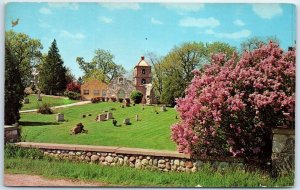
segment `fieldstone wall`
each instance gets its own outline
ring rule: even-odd
[[[4,126],[4,142],[7,143],[17,142],[20,141],[20,128],[17,126]]]
[[[272,134],[273,132],[273,136],[272,157],[272,172],[273,176],[277,177],[279,175],[284,175],[289,173],[293,171],[295,171],[295,133],[294,129],[273,129]]]
[[[182,154],[175,151],[168,151],[154,150],[131,148],[100,146],[73,145],[57,144],[39,143],[21,142],[16,144],[23,147],[38,148],[43,151],[45,155],[54,157],[58,159],[65,159],[84,162],[91,163],[95,163],[100,165],[111,166],[126,166],[139,169],[147,169],[154,170],[152,169],[168,172],[168,171],[187,172],[195,172],[199,170],[203,167],[205,163],[209,162],[214,169],[229,167],[237,167],[244,168],[244,164],[240,161],[239,162],[225,161],[210,161],[206,160],[204,161],[191,159],[189,155]]]

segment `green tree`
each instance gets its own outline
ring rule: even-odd
[[[220,42],[215,42],[211,43],[206,43],[205,48],[206,49],[205,56],[205,62],[204,64],[210,63],[210,59],[212,55],[219,53],[221,53],[225,54],[228,59],[232,56],[235,51],[236,53],[236,48],[226,43]]]
[[[66,67],[66,72],[65,76],[66,74],[66,78],[67,84],[68,84],[76,80],[76,79],[70,68]]]
[[[202,61],[201,61],[206,54],[204,44],[202,43],[190,42],[192,43],[185,43],[178,47],[173,48],[161,61],[160,66],[162,76],[162,92],[161,101],[167,104],[175,105],[175,98],[182,97],[184,96],[184,92],[187,86],[193,77],[192,71],[197,68],[201,66]]]
[[[19,111],[22,106],[21,100],[22,101],[23,99],[25,94],[24,92],[25,88],[22,82],[21,72],[20,69],[20,65],[16,60],[13,53],[10,48],[6,40],[5,45],[5,114],[4,118],[5,122],[6,125],[10,125],[16,123],[20,118]]]
[[[66,75],[67,70],[61,57],[58,50],[56,41],[54,38],[54,41],[53,41],[46,57],[45,62],[42,63],[40,74],[40,87],[43,92],[51,95],[64,92],[67,84]]]
[[[194,76],[191,72],[195,69],[201,69],[205,64],[209,64],[211,55],[217,53],[221,53],[225,54],[228,58],[232,56],[236,49],[228,44],[220,42],[208,43],[205,44],[200,42],[199,43],[193,42],[185,43],[178,47],[173,48],[164,58],[155,58],[155,56],[150,56],[151,63],[155,63],[154,66],[154,88],[160,92],[161,96],[160,100],[165,103],[173,105],[175,104],[175,99],[181,97],[185,96],[185,89],[190,83]]]
[[[83,60],[85,59],[81,57],[77,57],[76,60],[79,65],[80,69],[84,70],[84,78],[86,79],[95,77],[95,78],[99,80],[103,80],[103,77],[105,82],[109,82],[113,79],[120,76],[125,74],[126,72],[124,68],[120,65],[118,65],[113,61],[114,57],[110,52],[105,50],[100,49],[96,49],[98,50],[95,50],[95,55],[90,63]]]
[[[19,33],[12,31],[14,30],[10,30],[5,32],[5,38],[6,42],[10,49],[11,53],[14,57],[14,59],[19,66],[22,82],[24,86],[29,86],[30,83],[32,79],[31,71],[32,73],[32,67],[38,62],[42,55],[40,51],[43,47],[40,41],[40,40],[30,38],[29,36],[23,33]]]

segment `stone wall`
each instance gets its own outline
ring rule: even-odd
[[[17,142],[20,141],[20,128],[16,126],[4,126],[4,142],[7,143]]]
[[[284,175],[289,173],[293,171],[295,171],[295,133],[294,129],[273,129],[272,134],[273,132],[273,136],[272,157],[272,173],[275,178],[279,175]]]
[[[230,166],[235,166],[239,167],[244,168],[244,164],[241,162],[235,162],[207,161],[195,160],[191,159],[189,155],[182,154],[175,151],[168,151],[154,150],[131,148],[100,146],[72,145],[58,144],[38,143],[23,142],[15,144],[24,147],[37,148],[41,149],[44,153],[44,155],[52,156],[57,158],[77,161],[88,162],[96,163],[100,165],[113,166],[126,166],[134,168],[143,169],[155,169],[163,171],[194,172],[200,170],[204,163],[208,162],[215,168],[222,168]]]

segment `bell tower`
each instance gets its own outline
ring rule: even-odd
[[[142,92],[143,94],[143,96],[142,103],[146,103],[146,86],[147,84],[151,84],[152,82],[151,66],[146,62],[144,56],[142,56],[140,60],[136,66],[134,68],[134,85],[136,89],[137,90]]]

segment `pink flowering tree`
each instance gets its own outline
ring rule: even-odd
[[[67,84],[66,90],[74,92],[80,93],[80,89],[81,85],[79,83],[73,82],[69,82],[71,83]]]
[[[186,96],[177,100],[178,107],[177,109],[180,114],[181,120],[179,123],[172,126],[172,140],[176,142],[179,151],[186,153],[190,153],[195,157],[218,156],[232,156],[252,159],[265,158],[271,155],[271,128],[294,128],[295,122],[295,51],[283,52],[277,45],[271,42],[269,44],[251,52],[244,52],[240,59],[235,53],[231,59],[227,59],[224,54],[213,55],[211,59],[211,64],[207,65],[200,71],[196,70],[192,72],[196,75],[186,90]]]

